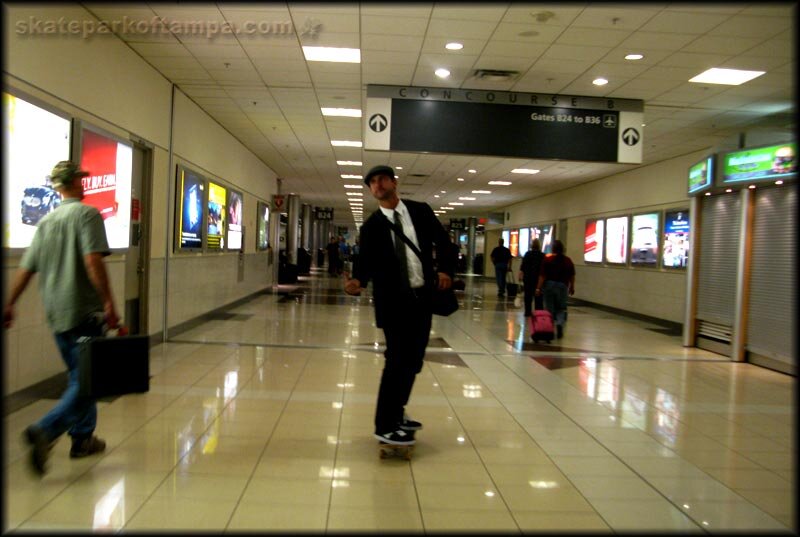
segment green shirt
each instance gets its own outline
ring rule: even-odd
[[[82,203],[77,198],[68,198],[54,211],[43,218],[39,223],[30,246],[23,255],[20,264],[22,268],[39,274],[39,285],[48,322],[56,333],[67,331],[79,325],[95,312],[103,312],[103,304],[99,294],[90,280],[84,261],[84,256],[91,253],[110,254],[102,217],[96,208]]]

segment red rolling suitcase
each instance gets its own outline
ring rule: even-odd
[[[531,333],[531,337],[535,343],[542,339],[548,343],[550,343],[555,337],[553,319],[551,313],[547,310],[535,310],[529,318]]]

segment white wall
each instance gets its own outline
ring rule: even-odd
[[[267,253],[255,251],[256,200],[268,201],[277,190],[275,173],[179,91],[175,91],[173,155],[169,155],[172,85],[115,36],[96,36],[91,39],[61,35],[21,35],[15,32],[17,21],[35,17],[41,20],[93,20],[92,16],[80,7],[55,4],[48,6],[4,3],[5,90],[26,94],[73,117],[126,139],[137,138],[153,148],[151,203],[141,209],[150,217],[150,243],[148,305],[148,334],[165,332],[164,311],[166,304],[169,327],[244,297],[271,284],[272,272],[267,270]],[[238,281],[238,252],[189,255],[173,254],[175,164],[179,162],[244,193],[246,235],[243,282]],[[12,393],[63,371],[63,366],[45,318],[35,277],[18,303],[16,325],[3,333],[4,393]],[[124,311],[125,253],[119,253],[106,258],[118,310]],[[6,296],[22,252],[4,251],[3,273]],[[196,292],[189,294],[183,284],[189,280]]]

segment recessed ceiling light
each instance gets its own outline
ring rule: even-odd
[[[477,199],[474,197],[459,197],[458,199],[462,201],[473,201]]]
[[[774,184],[778,185],[782,185],[783,184],[783,180],[776,180]]]
[[[599,86],[606,85],[608,82],[608,80],[604,78],[600,77],[601,78],[597,78],[591,82],[594,83],[592,84]]]
[[[541,171],[537,169],[533,169],[517,168],[519,169],[515,169],[511,170],[511,173],[524,174],[535,174],[540,172]]]
[[[450,76],[450,71],[444,68],[439,68],[435,70],[436,77],[437,76],[441,78],[446,78]]]
[[[740,85],[764,74],[766,71],[751,71],[732,69],[712,68],[688,80],[690,82],[729,85]]]
[[[363,178],[362,175],[352,174],[341,174],[340,177],[344,179],[361,179]]]
[[[459,50],[463,49],[463,44],[456,42],[450,42],[445,45],[445,48],[449,50]]]
[[[360,161],[353,161],[341,160],[337,160],[337,165],[344,166],[361,166],[364,164]]]
[[[395,169],[400,170],[404,169],[403,168],[402,166],[396,166]]]
[[[706,192],[705,195],[706,196],[710,196],[711,194],[710,192]]]
[[[442,194],[446,194],[446,191],[443,190],[439,192]]]
[[[644,58],[645,57],[641,54],[627,54],[625,57],[626,60],[639,60]]]
[[[436,195],[435,193],[434,198],[440,198],[440,197],[437,193]]]
[[[344,184],[343,186],[344,188],[353,189],[363,189],[363,185],[361,184]]]
[[[456,206],[463,206],[464,204],[465,203],[457,202],[449,202],[449,205]]]
[[[332,140],[331,143],[334,146],[357,147],[362,147],[362,142],[360,141],[354,141],[336,140]]]
[[[330,108],[322,107],[321,110],[324,116],[351,117],[359,118],[362,117],[362,112],[360,109],[338,108]]]
[[[458,179],[457,177],[457,181],[462,182],[464,181],[464,178],[459,177]]]
[[[343,63],[361,63],[360,53],[360,49],[346,48],[325,47],[303,46],[302,48],[306,61],[340,62]]]
[[[346,192],[346,195],[350,196],[354,196],[363,197],[363,194],[359,192]]]
[[[478,172],[474,169],[469,169],[468,172],[471,173],[476,173]]]
[[[472,193],[475,194],[490,194],[493,192],[486,190],[473,190]]]
[[[513,183],[509,181],[502,181],[496,180],[494,181],[489,181],[488,184],[491,185],[498,185],[505,186],[510,185]]]

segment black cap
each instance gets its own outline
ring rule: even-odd
[[[370,179],[374,176],[380,174],[385,174],[394,179],[395,175],[394,169],[389,166],[385,165],[378,165],[371,168],[364,178],[365,185],[369,186]]]

